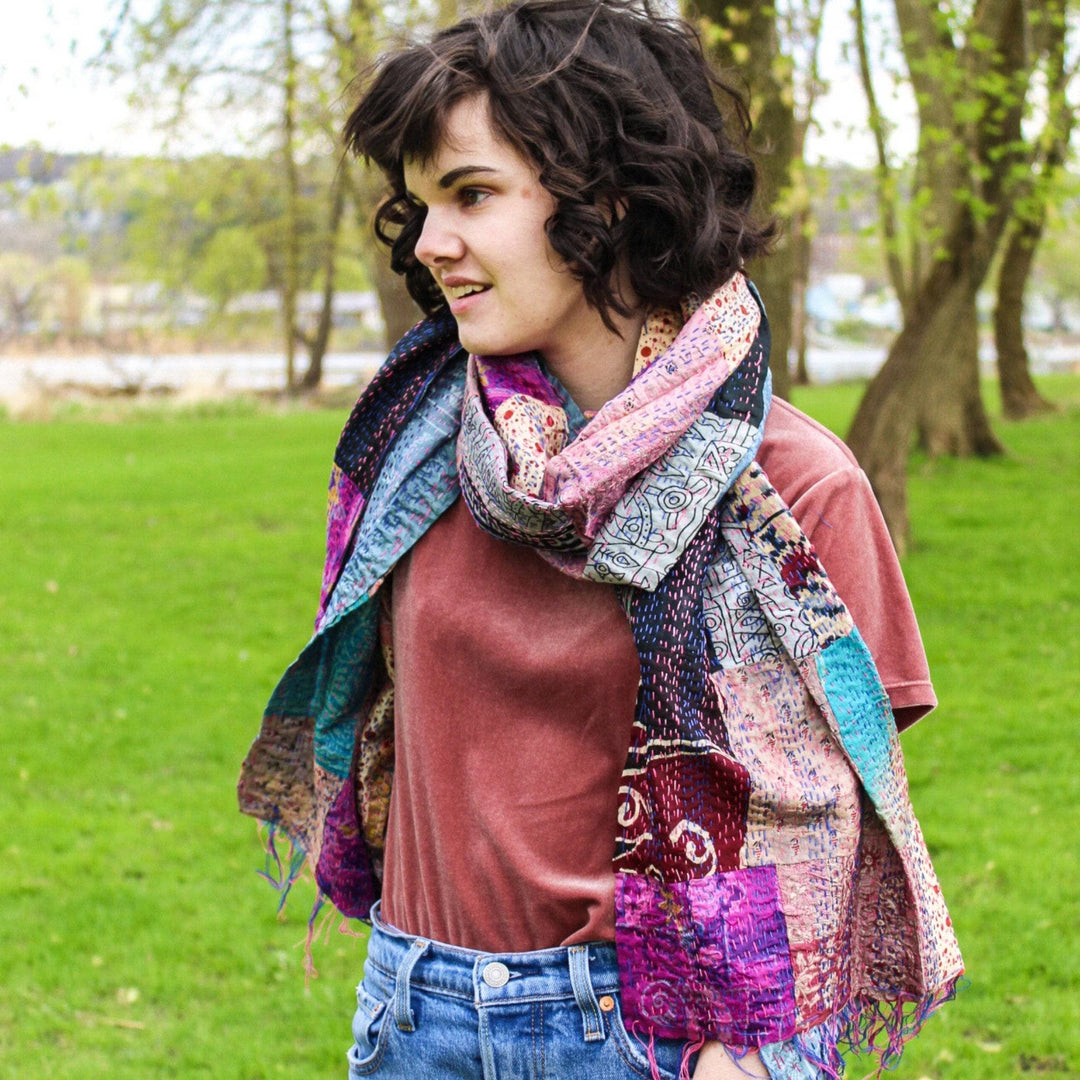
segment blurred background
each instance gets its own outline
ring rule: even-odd
[[[248,822],[236,815],[230,786],[274,680],[304,643],[321,569],[321,493],[337,433],[357,392],[419,313],[391,273],[369,230],[383,181],[342,154],[337,137],[360,74],[385,47],[455,21],[470,9],[452,0],[31,0],[8,13],[0,46],[0,821],[0,1077],[341,1076],[363,930],[320,923],[319,980],[305,982],[297,942],[305,936],[314,887],[305,884],[279,917],[251,871],[262,857]],[[777,253],[750,269],[771,315],[774,388],[847,439],[871,479],[910,580],[942,706],[904,738],[914,796],[969,959],[972,984],[911,1049],[896,1076],[910,1078],[1080,1077],[1080,654],[1080,543],[1080,192],[1074,147],[1080,12],[1074,0],[783,0],[738,5],[704,0],[686,8],[712,57],[750,96],[763,183],[762,207],[783,224]]]

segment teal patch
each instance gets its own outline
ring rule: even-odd
[[[894,722],[888,698],[882,686],[869,650],[856,629],[851,633],[831,643],[817,657],[817,669],[825,694],[836,720],[843,748],[854,765],[867,792],[875,803],[880,803],[893,782],[890,761],[890,740],[893,736]]]
[[[327,675],[316,687],[310,713],[315,716],[314,753],[316,765],[338,778],[346,778],[350,772],[358,717],[369,688],[374,654],[378,644],[379,603],[370,599],[314,641],[320,671]]]

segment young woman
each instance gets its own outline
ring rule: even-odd
[[[519,0],[385,58],[346,126],[348,146],[382,167],[391,185],[376,226],[427,318],[399,343],[355,408],[340,440],[331,480],[327,569],[316,635],[279,684],[241,776],[241,807],[286,831],[308,855],[325,898],[373,925],[353,1029],[350,1076],[487,1080],[656,1078],[814,1080],[842,1070],[838,1046],[875,1050],[887,1065],[934,1006],[952,994],[962,962],[906,789],[896,730],[935,705],[914,618],[893,552],[865,478],[843,444],[787,404],[770,401],[766,315],[741,266],[766,249],[771,231],[750,216],[756,174],[744,150],[746,109],[711,73],[691,28],[620,0]]]

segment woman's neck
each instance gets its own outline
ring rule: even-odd
[[[599,319],[571,348],[559,354],[544,353],[544,361],[580,409],[589,412],[596,411],[628,386],[632,378],[640,334],[646,316],[642,310],[625,317],[612,313],[612,320],[618,332],[611,332]]]

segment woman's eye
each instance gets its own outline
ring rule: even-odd
[[[487,198],[490,193],[484,190],[475,188],[463,188],[460,193],[460,197],[463,204],[468,207],[477,206]]]

